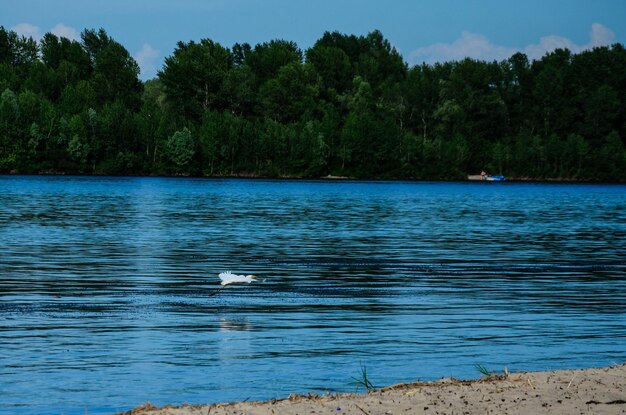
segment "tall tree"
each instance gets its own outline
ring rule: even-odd
[[[247,57],[246,62],[250,67],[255,75],[258,85],[261,85],[270,79],[275,77],[283,66],[293,63],[301,63],[303,58],[302,52],[294,42],[283,40],[274,40],[256,45],[251,53]]]
[[[93,67],[92,84],[99,102],[111,102],[118,100],[132,111],[137,111],[141,103],[140,96],[142,85],[138,79],[139,71],[139,66],[124,47],[107,35],[103,28],[97,32],[93,30],[85,30],[81,35],[83,46],[87,52]]]
[[[173,55],[165,59],[164,67],[159,73],[159,78],[162,82],[173,111],[197,123],[205,110],[222,110],[226,107],[228,100],[225,86],[228,73],[234,65],[230,50],[209,39],[203,39],[200,43],[190,42],[179,42]]]

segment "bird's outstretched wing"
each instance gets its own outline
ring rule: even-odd
[[[227,285],[233,282],[233,277],[236,276],[230,272],[232,271],[225,271],[227,272],[223,272],[218,275],[221,281],[222,286],[223,285]]]

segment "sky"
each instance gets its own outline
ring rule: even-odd
[[[620,0],[307,0],[26,0],[0,0],[0,26],[37,39],[47,32],[79,40],[81,30],[104,28],[111,37],[125,46],[141,67],[141,79],[152,79],[162,66],[164,59],[172,54],[178,41],[198,41],[206,37],[230,48],[235,42],[255,44],[277,39],[294,40],[303,51],[310,47],[328,30],[349,34],[364,35],[377,28],[403,56],[408,65],[461,59],[465,57],[487,60],[502,60],[520,50],[534,60],[559,47],[567,47],[575,53],[592,47],[626,42],[626,0]]]

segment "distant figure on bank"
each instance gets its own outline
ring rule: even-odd
[[[486,180],[487,176],[488,176],[487,173],[483,170],[482,170],[480,175],[482,180]]]

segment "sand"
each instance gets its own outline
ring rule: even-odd
[[[448,379],[432,382],[422,382],[395,385],[364,394],[310,395],[293,395],[288,398],[261,402],[243,402],[202,405],[167,406],[159,408],[147,404],[129,411],[124,415],[271,415],[275,414],[296,415],[322,414],[379,415],[404,414],[611,414],[626,414],[626,363],[618,366],[593,369],[503,374],[489,378],[467,381]]]

